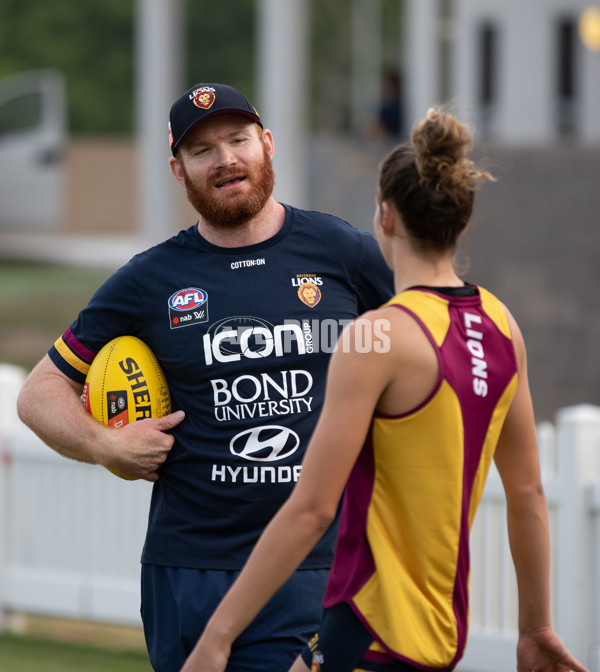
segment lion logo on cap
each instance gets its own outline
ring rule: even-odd
[[[194,105],[202,109],[208,109],[212,106],[215,101],[215,94],[213,89],[202,88],[193,92],[193,98],[192,98]]]

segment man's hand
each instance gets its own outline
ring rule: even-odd
[[[155,419],[146,419],[135,422],[115,430],[110,430],[107,448],[100,463],[107,468],[131,479],[142,479],[153,482],[159,478],[159,469],[166,460],[174,442],[174,437],[167,432],[184,420],[185,414],[182,410],[163,417]]]

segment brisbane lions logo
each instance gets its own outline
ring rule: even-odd
[[[298,296],[302,302],[311,308],[315,307],[321,299],[321,292],[319,288],[314,284],[310,282],[301,285],[298,290]]]
[[[209,109],[213,104],[215,100],[215,95],[214,90],[206,88],[202,88],[194,91],[193,94],[193,104],[202,109]]]

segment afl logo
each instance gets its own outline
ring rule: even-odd
[[[273,425],[248,429],[236,435],[230,442],[230,449],[233,454],[250,461],[261,462],[273,462],[281,460],[291,455],[298,449],[300,442],[298,435],[287,427]]]
[[[187,288],[178,291],[171,296],[168,302],[171,309],[182,311],[190,311],[206,303],[208,296],[204,290],[197,288]]]
[[[209,109],[213,104],[215,100],[215,94],[214,89],[210,88],[202,88],[194,91],[192,95],[193,95],[193,101],[194,105],[202,109]]]

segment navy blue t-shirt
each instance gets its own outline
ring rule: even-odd
[[[49,353],[56,366],[73,379],[83,383],[85,367],[71,365],[79,360],[87,365],[106,342],[125,333],[139,337],[152,349],[162,366],[170,388],[173,410],[184,409],[187,418],[173,430],[175,443],[153,489],[148,528],[142,559],[145,563],[201,569],[240,569],[266,524],[288,496],[299,475],[302,457],[316,422],[323,399],[328,359],[342,327],[365,310],[376,308],[393,296],[392,276],[373,237],[332,216],[287,207],[284,225],[274,237],[249,247],[220,248],[201,238],[196,225],[133,258],[100,287],[84,310]],[[305,568],[329,568],[332,562],[336,529],[333,525],[303,564]]]

